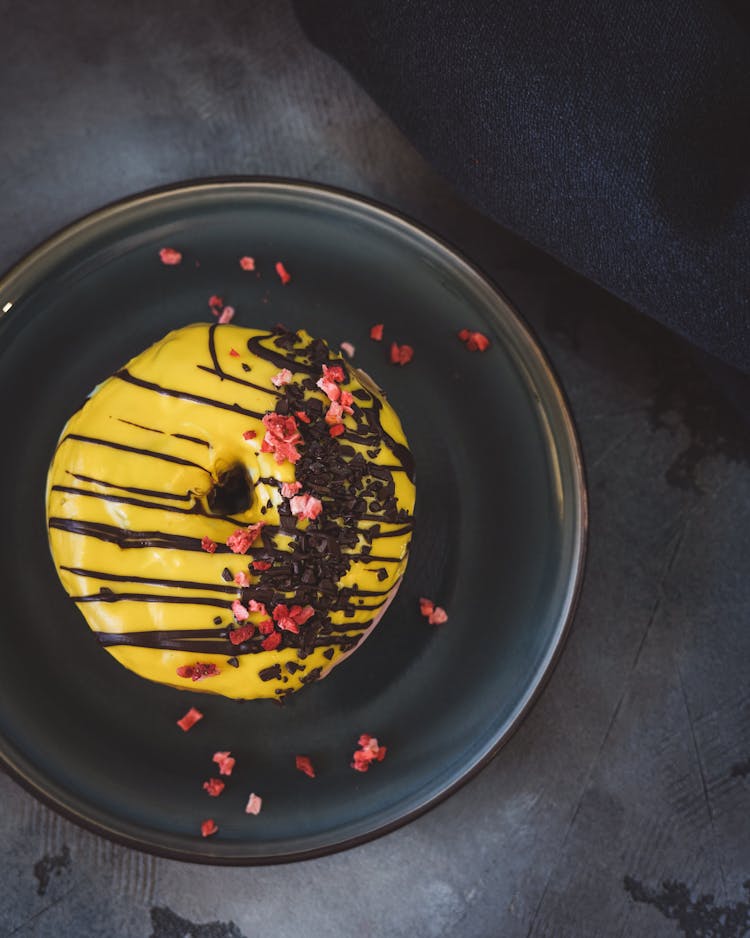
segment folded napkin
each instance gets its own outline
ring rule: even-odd
[[[499,222],[727,363],[750,373],[750,43],[747,7],[736,0],[539,0],[535,4],[508,0],[382,0],[357,4],[344,0],[295,0],[296,13],[311,40],[345,66],[430,162],[471,202]]]

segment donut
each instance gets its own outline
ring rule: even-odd
[[[370,379],[305,331],[261,330],[216,323],[189,325],[169,333],[98,386],[63,429],[48,472],[46,505],[50,550],[60,580],[100,643],[119,663],[141,677],[173,687],[243,699],[280,698],[324,677],[359,646],[380,620],[399,587],[406,566],[413,525],[414,462],[397,414]]]

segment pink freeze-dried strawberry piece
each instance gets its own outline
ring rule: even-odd
[[[218,311],[223,308],[224,304],[222,297],[217,295],[213,295],[209,297],[208,304],[214,315],[218,315]]]
[[[310,424],[311,420],[307,413],[303,411],[296,411],[295,416],[302,422],[306,424]]]
[[[488,337],[482,333],[477,331],[471,331],[467,329],[461,329],[458,334],[458,338],[465,344],[467,349],[472,352],[478,351],[483,353],[490,345],[490,341]]]
[[[234,645],[238,645],[252,637],[256,627],[252,624],[248,624],[237,629],[231,629],[228,633],[229,640]]]
[[[212,760],[218,765],[220,774],[227,776],[231,775],[236,762],[230,751],[216,751],[212,757]]]
[[[248,574],[243,571],[240,571],[235,574],[234,579],[235,584],[241,587],[246,588],[250,586],[250,582]]]
[[[257,627],[260,634],[267,635],[271,635],[274,631],[275,626],[273,619],[265,619],[257,623]]]
[[[255,271],[255,261],[253,257],[249,256],[244,256],[239,259],[239,264],[242,270],[247,271]]]
[[[215,553],[217,546],[216,542],[209,537],[205,535],[201,540],[201,549],[211,554]]]
[[[342,424],[336,424],[329,427],[329,435],[332,437],[336,437],[342,435],[345,431],[345,426]]]
[[[213,819],[207,819],[202,822],[201,827],[201,833],[203,837],[207,837],[212,835],[218,832],[218,827]]]
[[[191,707],[182,718],[175,722],[185,732],[186,732],[199,721],[203,718],[203,713],[194,707]]]
[[[261,644],[262,648],[267,651],[275,650],[281,644],[282,637],[280,632],[271,632]]]
[[[314,608],[310,605],[301,606],[299,605],[294,605],[290,608],[285,604],[277,604],[273,612],[273,618],[280,629],[297,633],[300,626],[306,623],[315,613]]]
[[[315,778],[316,776],[315,770],[309,757],[305,755],[295,755],[295,764],[297,769],[311,778]]]
[[[231,357],[240,357],[240,353],[235,349],[231,348],[229,353]]]
[[[333,402],[338,402],[342,393],[338,385],[345,381],[346,376],[343,369],[340,365],[336,365],[329,367],[323,364],[323,376],[315,383],[328,397]]]
[[[323,376],[316,383],[317,387],[323,391],[331,401],[337,401],[341,394],[341,390],[336,382],[330,378]]]
[[[328,366],[324,364],[322,366],[324,377],[338,383],[342,383],[346,380],[346,376],[342,366],[338,365]]]
[[[288,369],[284,368],[271,378],[271,382],[277,387],[279,387],[290,384],[292,382],[293,378],[292,372]]]
[[[288,607],[284,604],[277,604],[273,611],[273,617],[279,629],[283,631],[289,631],[296,634],[299,633],[299,626],[290,615]]]
[[[435,607],[433,601],[425,597],[421,597],[419,601],[420,610],[420,614],[426,617],[430,615],[433,611]]]
[[[353,759],[351,767],[360,772],[367,772],[372,762],[377,761],[383,761],[387,752],[387,748],[379,745],[377,738],[373,737],[368,734],[362,734],[359,738],[358,743],[360,748],[353,753]]]
[[[195,672],[193,676],[193,680],[200,680],[204,678],[219,675],[220,670],[215,663],[206,663],[196,662],[195,667]]]
[[[248,608],[250,612],[256,612],[262,615],[266,616],[268,615],[267,610],[265,604],[258,601],[254,599],[250,599],[248,603]]]
[[[202,788],[212,797],[217,797],[221,794],[225,787],[225,783],[219,779],[212,777],[202,784]]]
[[[230,306],[225,306],[221,312],[218,318],[218,324],[227,324],[231,322],[234,317],[235,313],[234,307]]]
[[[359,750],[354,752],[351,767],[360,772],[364,772],[368,771],[371,763],[373,761],[365,751]]]
[[[447,613],[442,607],[436,606],[434,602],[430,599],[422,597],[419,601],[421,615],[428,619],[429,624],[444,624],[448,619]]]
[[[490,346],[490,341],[487,336],[479,332],[474,332],[467,343],[467,348],[471,351],[476,351],[483,352]]]
[[[220,671],[216,664],[212,663],[195,662],[194,664],[181,666],[176,669],[177,675],[183,678],[190,679],[193,681],[198,681],[210,677],[218,675]]]
[[[250,547],[252,542],[250,541],[248,532],[241,529],[236,529],[227,539],[226,543],[234,553],[241,554],[245,554]]]
[[[302,486],[300,482],[296,481],[291,483],[282,483],[281,488],[281,495],[286,498],[290,498],[297,494],[301,490]]]
[[[344,341],[340,343],[340,347],[342,350],[350,359],[354,357],[356,351],[355,347],[351,342]]]
[[[236,621],[241,622],[247,620],[249,616],[249,613],[247,609],[239,600],[234,600],[231,607],[233,615]]]
[[[242,435],[244,440],[248,441],[254,439],[257,435],[256,431],[252,430],[245,430]]]
[[[390,356],[390,360],[392,364],[403,366],[407,364],[413,359],[414,353],[414,348],[407,344],[399,345],[395,342],[391,343]]]
[[[302,440],[295,418],[291,415],[285,416],[274,413],[266,413],[261,420],[266,428],[266,432],[261,449],[265,452],[273,452],[277,462],[281,463],[288,459],[291,463],[296,463],[300,459],[300,454],[296,447]]]
[[[307,519],[315,520],[322,511],[322,502],[318,499],[308,494],[293,496],[290,500],[290,507],[292,515]]]
[[[384,327],[382,323],[371,326],[370,332],[370,338],[375,341],[382,341],[383,335],[383,331]]]
[[[254,793],[251,793],[245,808],[245,813],[254,815],[258,815],[262,807],[262,798]]]
[[[352,392],[342,391],[339,401],[340,406],[345,413],[353,414],[353,406],[354,398]]]
[[[334,425],[343,422],[343,413],[344,413],[342,405],[337,401],[332,401],[325,415],[325,421],[330,425]]]
[[[252,562],[252,566],[254,571],[262,572],[267,570],[271,568],[272,563],[268,561],[257,560]]]
[[[159,250],[160,261],[167,266],[174,266],[180,264],[182,260],[182,253],[170,247],[165,247]]]
[[[289,611],[289,615],[296,624],[300,626],[304,624],[315,615],[315,609],[310,605],[305,605],[304,607],[297,605],[293,605]]]
[[[285,285],[291,281],[291,276],[286,269],[284,265],[281,261],[277,261],[275,265],[275,269],[278,276],[282,284]]]
[[[257,539],[262,529],[265,525],[265,522],[259,522],[249,526],[245,529],[236,529],[227,539],[227,544],[234,553],[239,554],[246,554],[252,545]]]

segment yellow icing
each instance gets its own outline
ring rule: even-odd
[[[310,336],[300,331],[300,344],[291,352],[278,348],[271,333],[231,325],[194,324],[174,331],[126,364],[124,371],[142,385],[129,382],[120,371],[102,383],[64,428],[48,474],[47,497],[50,547],[61,581],[94,632],[113,634],[227,629],[233,622],[231,609],[204,603],[231,602],[239,597],[240,589],[222,579],[222,570],[248,573],[253,586],[260,576],[247,570],[252,556],[194,549],[205,535],[222,546],[235,529],[259,522],[279,525],[280,489],[257,479],[272,477],[287,483],[295,480],[295,464],[260,451],[265,432],[260,416],[275,409],[278,398],[271,380],[281,366],[249,352],[247,341],[258,336],[265,349],[304,361]],[[319,668],[323,675],[349,652],[337,644],[321,645],[302,658],[294,646],[242,654],[225,638],[226,651],[220,654],[116,644],[104,647],[123,665],[143,677],[175,687],[245,699],[279,696],[301,689],[304,677]],[[345,635],[363,637],[385,607],[386,592],[396,590],[407,562],[410,529],[395,536],[374,538],[371,553],[388,561],[353,562],[337,585],[384,593],[378,598],[363,596],[365,605],[381,601],[380,609],[359,610],[350,618],[339,610],[329,613],[332,624],[348,626]],[[256,492],[249,509],[226,520],[209,513],[207,497],[224,472],[237,464],[244,466]],[[391,406],[366,382],[364,388],[381,402],[381,425],[398,444],[407,445],[400,423]],[[115,539],[123,532],[148,532],[152,541],[163,535],[190,539],[176,545],[119,545]],[[398,509],[413,512],[415,490],[405,471],[392,472]],[[177,668],[197,662],[216,664],[220,674],[195,681],[177,676]],[[372,463],[394,466],[398,461],[386,442],[375,456],[365,456]],[[373,398],[354,401],[355,415],[345,417],[345,426],[353,432],[358,408],[372,407]],[[340,387],[351,392],[362,388],[356,370],[347,365],[350,380]],[[262,681],[258,672],[280,663],[282,677]],[[290,551],[293,534],[276,534],[275,548]],[[362,530],[376,522],[360,520],[357,555],[366,544]],[[306,400],[318,396],[325,408],[330,404],[323,391],[305,390]],[[380,520],[381,532],[410,527]],[[284,666],[293,661],[305,668],[290,674]],[[349,441],[358,452],[367,453],[365,444]],[[256,438],[244,440],[243,431],[255,430]],[[249,622],[257,623],[264,616],[251,612]],[[235,654],[239,661],[237,669],[226,663]],[[191,400],[167,394],[165,390],[191,396]],[[388,577],[379,581],[377,573],[383,567]],[[258,413],[253,416],[237,412],[237,408]],[[168,581],[196,584],[176,587]],[[212,342],[219,372],[210,352]],[[310,522],[298,519],[299,530]],[[308,376],[295,373],[296,382]]]

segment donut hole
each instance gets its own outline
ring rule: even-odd
[[[236,464],[219,475],[218,480],[208,494],[207,501],[209,511],[214,515],[221,516],[241,514],[247,511],[252,503],[254,490],[245,467],[240,464]]]

